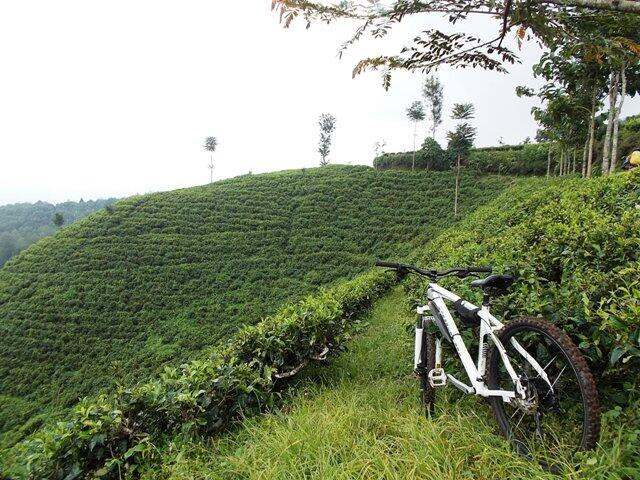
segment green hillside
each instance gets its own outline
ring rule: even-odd
[[[44,202],[11,204],[0,206],[0,267],[10,258],[41,238],[54,234],[58,229],[53,222],[53,216],[57,213],[61,214],[64,220],[64,224],[68,225],[106,206],[115,203],[114,199],[72,202],[71,201],[55,204]]]
[[[487,403],[446,390],[438,392],[436,417],[424,420],[418,403],[417,382],[411,373],[411,298],[424,294],[424,286],[412,279],[375,306],[368,331],[354,339],[339,360],[333,360],[354,332],[362,329],[365,309],[393,284],[392,277],[377,269],[280,309],[277,314],[238,331],[226,345],[210,349],[190,363],[165,370],[143,384],[121,388],[78,405],[66,420],[39,432],[27,442],[3,456],[4,466],[16,478],[121,478],[123,473],[157,478],[551,478],[535,464],[516,456],[498,434]],[[636,373],[640,363],[640,173],[626,173],[593,179],[521,180],[427,242],[385,256],[403,256],[432,267],[492,263],[495,271],[513,272],[519,280],[508,294],[496,299],[492,311],[507,319],[520,314],[541,314],[564,329],[579,344],[597,378],[603,412],[603,429],[598,448],[559,465],[565,478],[637,478],[640,471],[637,442],[640,431],[640,391]],[[278,375],[308,363],[326,347],[332,354],[329,368],[308,368],[304,377],[291,383],[292,389],[283,391]],[[474,298],[465,281],[450,279],[456,291]],[[446,351],[445,368],[456,369]],[[413,174],[397,172],[398,178],[416,178]]]
[[[215,344],[242,324],[253,323],[274,312],[284,302],[297,299],[323,285],[363,272],[376,256],[402,256],[431,239],[454,221],[452,214],[453,181],[450,173],[377,172],[369,167],[334,167],[241,177],[207,186],[126,199],[33,245],[0,269],[0,429],[10,444],[82,397],[120,382],[127,383],[145,377],[166,362],[182,362],[204,347]],[[509,178],[488,176],[480,178],[463,177],[461,198],[463,215],[493,197],[511,182]]]
[[[425,420],[419,405],[417,380],[411,375],[412,337],[406,333],[414,318],[408,301],[424,294],[423,282],[411,280],[375,306],[368,331],[354,340],[349,351],[328,368],[311,370],[285,400],[283,409],[244,422],[233,432],[220,438],[179,443],[147,463],[144,478],[199,479],[247,478],[300,479],[420,478],[623,479],[639,478],[640,390],[637,374],[640,357],[640,173],[626,173],[591,180],[571,179],[546,182],[521,182],[414,252],[414,261],[429,267],[493,264],[495,270],[515,273],[520,278],[509,294],[495,299],[492,311],[508,319],[518,315],[543,315],[566,330],[580,347],[597,378],[603,412],[603,429],[598,448],[561,465],[561,477],[544,472],[539,466],[516,455],[499,433],[488,404],[474,397],[463,397],[451,387],[438,391],[436,416]],[[449,278],[447,284],[470,299],[479,294],[468,287],[468,282]],[[446,369],[457,369],[452,361],[446,362]],[[462,330],[470,338],[471,329]]]

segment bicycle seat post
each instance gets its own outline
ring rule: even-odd
[[[490,308],[491,304],[491,298],[489,293],[485,290],[483,290],[483,296],[482,305],[488,309]]]

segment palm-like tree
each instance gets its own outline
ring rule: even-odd
[[[210,170],[210,182],[213,183],[213,175],[214,165],[212,155],[216,150],[218,143],[217,138],[211,136],[205,138],[205,142],[203,148],[210,153],[210,162],[208,166]]]

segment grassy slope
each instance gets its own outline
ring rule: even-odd
[[[78,397],[147,375],[163,363],[183,361],[207,345],[214,344],[244,323],[254,323],[286,301],[296,299],[330,282],[351,277],[369,266],[375,256],[398,256],[422,244],[454,221],[451,214],[453,180],[450,173],[377,172],[367,167],[334,167],[236,178],[207,186],[131,198],[118,203],[112,213],[101,211],[30,247],[0,270],[0,430],[10,431],[4,441],[11,442],[38,426],[40,419],[75,403]],[[484,177],[463,182],[461,214],[465,215],[512,181],[505,177]]]
[[[232,478],[255,479],[404,479],[413,478],[436,479],[460,479],[465,478],[504,479],[556,478],[511,452],[503,438],[496,435],[488,404],[473,397],[460,397],[449,390],[440,391],[436,418],[426,419],[419,404],[417,380],[411,375],[412,339],[405,329],[414,317],[407,309],[406,298],[398,288],[375,306],[367,332],[355,340],[350,352],[338,359],[326,370],[317,371],[300,384],[290,410],[244,421],[236,432],[204,444],[186,444],[166,453],[162,467],[152,466],[144,479],[225,479]]]

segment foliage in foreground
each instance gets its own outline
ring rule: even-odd
[[[75,405],[79,398],[114,387],[116,383],[130,384],[156,373],[162,365],[183,362],[236,331],[238,327],[274,313],[282,304],[297,300],[332,282],[353,277],[369,268],[376,255],[384,256],[411,250],[452,224],[453,179],[450,173],[379,172],[367,167],[332,166],[324,168],[245,176],[200,187],[130,198],[91,216],[32,246],[0,269],[0,433],[0,444],[10,445],[37,429],[43,422]],[[468,213],[513,181],[506,177],[486,177],[463,181],[462,214]]]
[[[623,411],[616,409],[605,414],[602,439],[597,450],[580,455],[575,462],[558,460],[561,475],[553,475],[513,451],[506,440],[499,434],[488,403],[476,397],[463,396],[451,386],[438,391],[435,416],[426,419],[419,400],[418,383],[410,373],[413,350],[413,335],[407,335],[405,326],[414,322],[414,314],[406,308],[406,297],[398,290],[375,304],[367,330],[352,341],[348,353],[333,361],[329,367],[311,370],[311,374],[290,391],[283,409],[246,420],[233,431],[206,441],[174,441],[151,462],[144,464],[142,478],[146,480],[219,480],[234,478],[249,480],[306,480],[312,478],[335,480],[370,479],[403,480],[412,478],[454,480],[464,479],[557,480],[562,478],[602,480],[639,478],[640,462],[636,447],[640,432],[640,403]]]
[[[640,366],[640,199],[640,171],[589,180],[578,179],[553,181],[543,188],[524,184],[511,189],[430,243],[426,249],[416,254],[416,262],[427,266],[447,267],[455,265],[493,265],[495,271],[505,271],[516,275],[518,280],[509,293],[494,300],[494,311],[506,318],[522,315],[542,315],[565,330],[585,354],[596,377],[599,389],[606,393],[605,409],[612,401],[627,402],[637,382],[637,370]],[[478,298],[479,292],[455,285],[462,293]],[[411,283],[414,295],[420,294],[419,284]]]
[[[142,478],[146,480],[218,480],[234,478],[250,480],[268,479],[281,480],[325,479],[330,480],[375,479],[395,480],[418,479],[553,479],[553,475],[544,475],[537,466],[512,452],[503,438],[495,435],[489,406],[479,399],[468,397],[455,404],[456,394],[447,388],[438,395],[437,415],[426,419],[419,400],[418,381],[410,374],[413,349],[413,336],[406,333],[405,324],[413,322],[415,314],[406,309],[406,298],[400,289],[376,303],[368,321],[369,327],[351,342],[348,353],[333,361],[329,367],[315,369],[291,391],[285,410],[246,420],[235,430],[206,442],[176,442],[162,451],[158,461],[145,465]]]
[[[369,273],[286,307],[255,325],[242,328],[229,342],[210,351],[209,356],[175,368],[166,368],[159,379],[131,388],[119,388],[118,392],[82,402],[68,420],[40,432],[31,439],[15,448],[18,459],[9,469],[8,474],[20,478],[67,480],[78,478],[120,478],[135,471],[143,459],[147,458],[164,438],[175,434],[212,433],[235,419],[249,415],[273,404],[276,398],[274,374],[287,372],[320,354],[327,348],[335,354],[340,351],[359,320],[354,317],[395,282],[394,276],[377,271]]]

